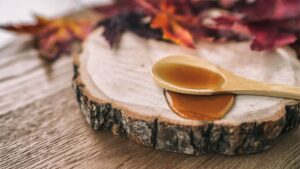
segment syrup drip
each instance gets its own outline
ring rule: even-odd
[[[217,120],[223,118],[228,111],[230,110],[234,103],[235,96],[234,94],[216,95],[205,96],[201,95],[191,95],[179,93],[174,92],[165,90],[164,93],[169,106],[173,112],[174,112],[178,115],[185,118],[197,120]]]

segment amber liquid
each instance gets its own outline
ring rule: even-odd
[[[231,108],[233,106],[235,97],[233,94],[219,95],[204,96],[194,95],[183,94],[170,91],[165,91],[165,96],[169,106],[172,110],[174,112],[180,116],[185,118],[197,120],[217,120],[223,118],[226,114]]]
[[[158,76],[167,81],[175,85],[183,88],[196,89],[211,89],[220,87],[225,81],[223,77],[216,73],[206,69],[180,64],[161,64],[156,68],[156,72]]]
[[[197,95],[191,95],[179,93],[174,92],[165,90],[164,93],[169,106],[175,113],[182,117],[190,119],[199,120],[217,120],[223,118],[233,105],[235,99],[235,95],[231,94],[219,95],[203,96]],[[195,89],[212,89],[221,87],[225,81],[223,77],[216,73],[209,70],[191,66],[179,64],[166,64],[157,68],[157,72],[161,78],[171,83],[181,87]]]

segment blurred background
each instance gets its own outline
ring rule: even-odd
[[[37,14],[48,17],[54,17],[75,10],[79,10],[87,6],[95,4],[105,3],[109,3],[111,0],[0,0],[0,24],[16,23],[33,22],[34,20],[32,16],[33,14]],[[4,46],[9,42],[13,40],[16,36],[16,34],[7,32],[7,31],[0,30],[0,48]]]

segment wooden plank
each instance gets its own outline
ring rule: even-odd
[[[47,65],[39,58],[37,52],[33,49],[29,48],[20,51],[16,49],[17,54],[11,54],[10,51],[4,51],[0,53],[0,115],[8,111],[12,108],[17,108],[35,101],[45,97],[71,85],[70,81],[72,74],[71,58],[65,57],[51,65]]]
[[[246,155],[232,157],[210,154],[197,157],[159,151],[138,145],[132,142],[113,135],[109,132],[103,131],[97,132],[92,130],[85,120],[83,115],[79,111],[78,105],[75,100],[75,96],[71,88],[72,66],[70,57],[66,57],[62,58],[52,66],[53,70],[51,71],[38,59],[34,50],[26,48],[22,48],[13,47],[17,49],[10,48],[0,51],[0,100],[0,168],[113,168],[248,168],[279,169],[284,168],[295,169],[300,168],[300,130],[299,128],[282,136],[273,144],[273,148],[260,154]]]

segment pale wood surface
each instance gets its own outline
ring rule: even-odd
[[[172,44],[154,40],[147,40],[130,33],[126,33],[123,35],[117,50],[111,50],[108,43],[103,37],[99,37],[104,29],[99,28],[93,32],[85,42],[83,46],[83,51],[79,56],[79,73],[82,77],[83,83],[90,92],[91,95],[103,101],[114,103],[116,107],[130,110],[122,113],[132,118],[147,120],[148,119],[155,119],[177,125],[200,126],[208,121],[191,120],[182,118],[173,113],[168,106],[165,100],[162,89],[157,86],[151,76],[152,65],[164,57],[179,54],[197,57],[201,59],[205,59],[214,64],[229,71],[233,72],[242,77],[247,77],[253,80],[259,80],[264,82],[284,84],[295,86],[300,86],[300,81],[295,74],[300,72],[295,68],[300,68],[300,64],[295,58],[295,54],[292,50],[282,49],[286,56],[276,52],[263,52],[259,53],[251,51],[247,42],[240,42],[223,44],[201,43],[197,45],[197,50],[193,50]],[[268,122],[278,120],[286,114],[281,107],[293,101],[279,98],[258,96],[238,95],[233,107],[224,118],[217,120],[211,123],[227,126],[232,125],[238,126],[248,122]],[[228,80],[223,86],[227,88],[240,88],[241,82],[234,83],[233,80]],[[217,71],[217,67],[210,65],[212,70]],[[199,62],[193,61],[198,66]]]
[[[23,45],[21,40],[0,51],[0,169],[15,168],[245,168],[249,169],[254,168],[272,169],[277,168],[294,168],[296,169],[300,167],[300,137],[299,128],[282,136],[273,144],[273,148],[260,154],[231,157],[210,154],[197,157],[159,151],[146,147],[138,145],[128,140],[113,135],[109,132],[102,131],[98,132],[93,131],[86,122],[77,105],[74,94],[71,88],[72,66],[70,57],[61,59],[52,65],[52,69],[37,58],[36,51]]]

